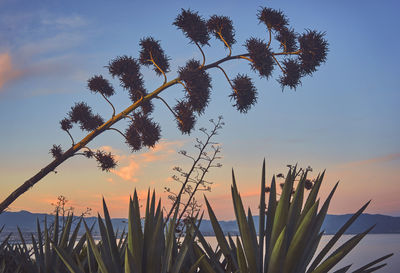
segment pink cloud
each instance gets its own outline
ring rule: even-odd
[[[117,176],[126,181],[134,182],[138,182],[138,175],[142,168],[146,167],[148,163],[152,163],[158,161],[169,160],[167,159],[176,154],[176,149],[184,144],[179,141],[174,141],[170,142],[165,140],[161,140],[155,147],[150,149],[146,152],[138,154],[134,154],[130,155],[125,154],[121,151],[117,150],[110,146],[103,146],[99,148],[107,152],[111,152],[115,157],[118,162],[118,168],[110,171]],[[114,184],[116,182],[113,180]]]
[[[376,164],[398,160],[400,159],[400,153],[392,153],[394,154],[389,154],[382,156],[359,161],[350,162],[346,164],[345,165],[349,167],[360,166],[367,165]]]
[[[18,70],[13,67],[13,62],[12,64],[11,56],[7,53],[0,53],[0,89],[2,88],[5,83],[10,81],[20,76],[22,72]]]

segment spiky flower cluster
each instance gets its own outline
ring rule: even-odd
[[[260,76],[264,77],[269,78],[274,68],[274,62],[271,51],[268,47],[266,43],[261,40],[257,38],[251,38],[247,40],[245,45],[248,51],[249,55],[252,60],[251,66],[253,70],[258,72]]]
[[[192,109],[190,103],[182,100],[180,102],[179,100],[174,109],[177,115],[177,124],[180,131],[185,134],[190,134],[191,131],[194,127],[196,120]]]
[[[141,48],[139,62],[146,66],[153,66],[155,71],[157,75],[162,75],[161,69],[164,73],[168,72],[169,68],[169,59],[165,54],[158,41],[151,37],[148,37],[141,40],[140,43]],[[156,67],[154,63],[157,65]]]
[[[86,103],[82,102],[78,103],[76,103],[72,108],[71,106],[71,110],[69,113],[69,118],[71,122],[75,123],[79,123],[81,130],[92,131],[104,123],[104,121],[102,117],[97,114],[95,115],[93,114],[91,109]]]
[[[147,92],[144,86],[143,78],[140,72],[140,65],[137,60],[131,57],[125,55],[116,58],[110,62],[108,68],[110,73],[113,77],[117,77],[120,81],[121,86],[126,89],[129,93],[131,101],[135,102],[139,100],[147,94]],[[153,112],[153,104],[149,101],[147,101],[141,105],[142,110],[147,114]]]
[[[301,64],[302,72],[307,75],[311,74],[316,71],[316,68],[322,63],[326,61],[327,54],[328,50],[328,44],[324,37],[325,33],[321,32],[318,32],[314,30],[307,30],[305,34],[300,35],[298,39],[301,53],[300,53],[299,57]]]
[[[246,113],[257,101],[257,91],[253,84],[251,80],[247,75],[243,75],[239,74],[236,78],[233,79],[233,87],[234,89],[231,95],[230,94],[231,99],[235,100],[235,104],[232,104],[242,113]]]
[[[269,29],[273,29],[277,31],[278,31],[284,27],[286,27],[288,23],[288,20],[282,11],[269,8],[263,8],[259,11],[258,16],[258,18],[260,22],[265,24]]]
[[[275,37],[276,40],[280,42],[280,48],[285,52],[293,52],[297,50],[297,35],[294,31],[293,29],[290,29],[286,27],[282,27],[277,33]]]
[[[50,152],[49,152],[52,156],[54,159],[58,159],[61,158],[61,157],[63,153],[63,149],[62,151],[61,145],[56,145],[54,144],[50,150]]]
[[[105,152],[100,150],[98,150],[94,155],[98,163],[98,167],[103,171],[107,171],[108,172],[116,167],[117,163],[114,158],[114,156],[110,153]]]
[[[69,131],[73,127],[71,122],[68,118],[64,118],[64,119],[60,121],[60,123],[61,129],[65,131]]]
[[[113,88],[110,84],[108,80],[104,79],[101,75],[97,75],[95,76],[94,76],[88,80],[88,87],[91,91],[95,93],[99,93],[107,97],[113,96],[115,92]]]
[[[207,28],[206,22],[203,18],[199,16],[197,12],[194,12],[189,9],[188,10],[182,9],[180,13],[176,18],[173,24],[183,31],[186,37],[192,41],[201,45],[207,45],[210,38]]]
[[[144,146],[149,147],[153,147],[160,140],[161,134],[160,126],[156,123],[150,118],[146,115],[139,113],[133,115],[133,120],[129,126],[126,131],[126,143],[131,147],[133,151],[138,151]]]
[[[294,89],[300,84],[301,84],[301,80],[302,72],[300,64],[295,60],[291,59],[287,59],[283,61],[283,65],[285,72],[279,79],[278,81],[281,85],[282,87],[287,86]]]
[[[230,17],[213,15],[210,18],[207,22],[207,27],[209,31],[209,32],[213,33],[216,38],[222,41],[220,36],[220,34],[230,48],[236,41],[234,38],[234,34],[235,35],[233,26],[232,21],[228,18]]]
[[[208,104],[210,99],[211,85],[211,79],[209,75],[205,70],[200,68],[200,62],[196,60],[192,59],[187,62],[185,67],[181,67],[179,70],[179,77],[185,84],[187,89],[186,92],[186,97],[191,106],[192,110],[200,114],[204,112],[205,108]]]

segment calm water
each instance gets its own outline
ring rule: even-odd
[[[400,234],[372,234],[366,236],[338,265],[336,269],[352,264],[350,272],[380,257],[390,253],[394,253],[394,255],[385,261],[388,265],[376,272],[383,273],[400,273]],[[332,237],[330,234],[322,237],[320,244],[317,251],[320,251]],[[206,239],[214,249],[217,245],[216,237],[206,237]],[[351,235],[344,235],[335,246],[339,246],[353,236]]]

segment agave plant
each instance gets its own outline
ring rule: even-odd
[[[336,184],[319,210],[318,193],[324,177],[324,172],[318,176],[312,189],[306,199],[304,192],[305,185],[307,178],[307,170],[302,174],[295,191],[293,189],[297,175],[296,167],[289,170],[278,201],[275,177],[273,177],[269,190],[269,198],[268,205],[266,205],[265,160],[262,169],[261,190],[259,212],[259,234],[257,235],[250,208],[246,216],[240,194],[238,190],[233,170],[232,175],[233,183],[231,188],[233,204],[240,235],[236,239],[236,243],[230,235],[226,238],[210,204],[206,197],[206,203],[209,215],[218,242],[219,250],[213,251],[201,234],[198,235],[199,241],[203,248],[195,247],[199,255],[207,254],[207,265],[200,263],[203,272],[282,273],[318,273],[329,272],[359,243],[362,238],[372,230],[373,226],[361,233],[354,236],[335,250],[333,248],[335,244],[347,229],[368,206],[369,201],[351,217],[328,242],[319,253],[316,253],[321,238],[324,233],[321,227],[327,213],[330,202],[338,185]],[[378,264],[394,254],[389,254],[369,263],[353,272],[362,273],[372,272],[382,268],[386,264]],[[347,272],[351,265],[338,269],[334,272]]]
[[[98,215],[98,222],[101,238],[97,244],[85,222],[84,223],[86,231],[87,245],[86,264],[82,263],[80,259],[75,259],[73,255],[56,246],[54,246],[59,256],[63,261],[70,272],[78,273],[89,272],[116,273],[120,272],[131,273],[162,273],[197,272],[198,266],[202,259],[202,256],[193,262],[189,262],[189,252],[192,248],[192,244],[196,234],[194,227],[188,226],[186,234],[183,240],[179,246],[175,234],[176,220],[178,212],[177,208],[172,219],[166,221],[163,216],[161,201],[159,201],[156,207],[155,192],[150,197],[150,191],[148,195],[145,212],[144,223],[141,219],[137,192],[135,192],[129,203],[128,230],[127,235],[124,231],[118,241],[113,228],[111,218],[108,211],[106,203],[103,198],[104,220]]]

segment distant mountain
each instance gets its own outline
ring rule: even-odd
[[[48,225],[53,222],[55,216],[51,215],[38,213],[33,213],[26,211],[22,211],[18,212],[3,212],[0,216],[0,227],[4,225],[4,229],[1,235],[5,235],[11,232],[15,233],[17,230],[17,225],[23,233],[35,233],[37,228],[37,220],[42,227],[46,219]],[[375,228],[370,233],[400,233],[400,217],[395,217],[377,214],[362,214],[346,232],[346,234],[353,234],[362,232],[371,226],[375,224]],[[344,215],[327,215],[322,227],[326,234],[333,234],[351,217],[351,213]],[[225,233],[238,234],[239,232],[236,221],[220,221],[220,225]],[[127,229],[127,219],[121,218],[113,218],[112,221],[115,230],[123,231],[123,229]],[[211,223],[209,220],[203,220],[201,224],[200,229],[204,235],[213,235],[213,231]],[[86,217],[85,220],[88,225],[91,226],[97,221],[97,217]],[[254,222],[258,231],[259,220],[258,216],[254,216]],[[99,233],[98,226],[96,223],[93,230],[95,235]],[[83,234],[83,229],[80,230]]]

